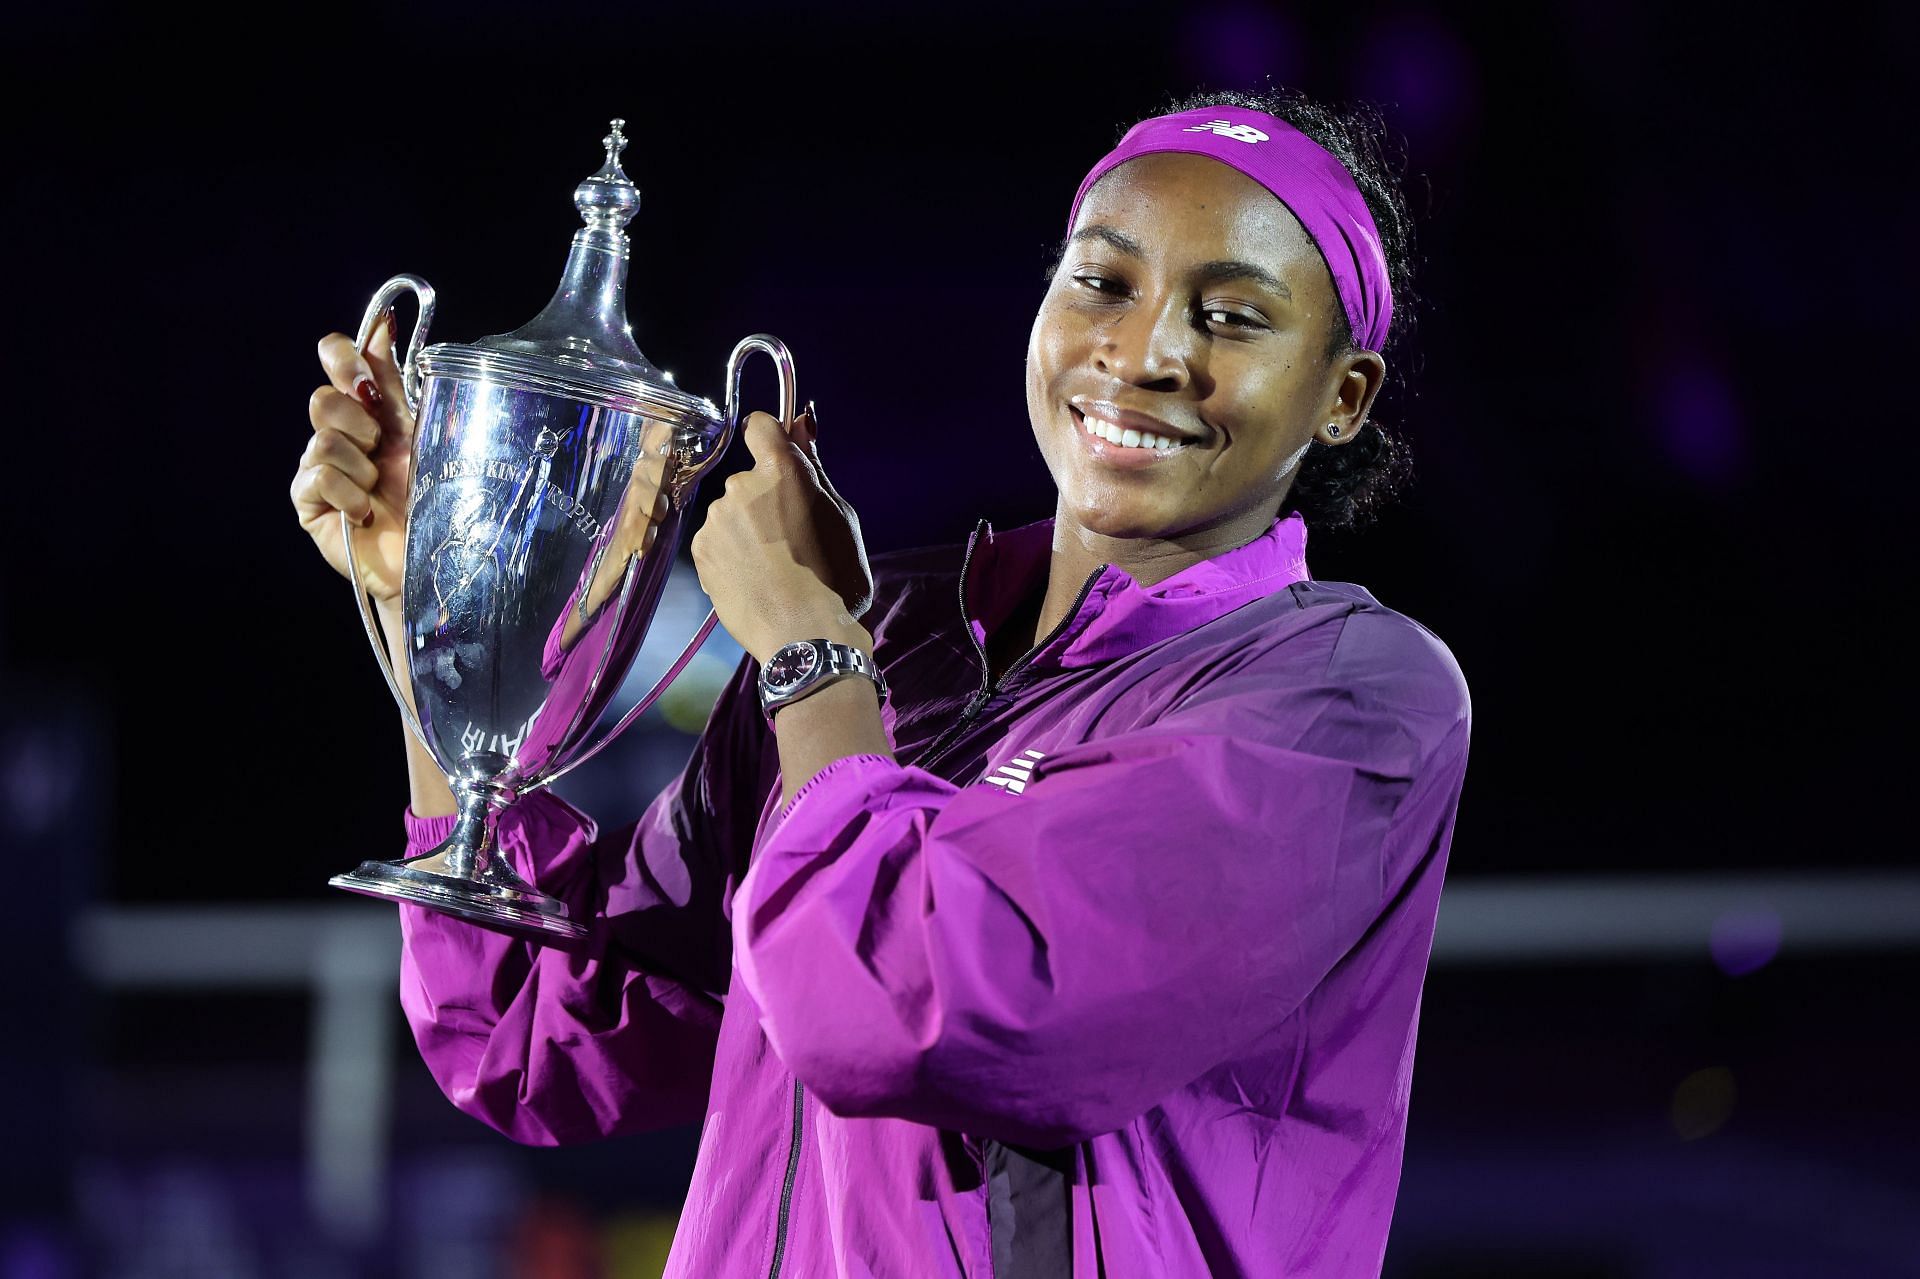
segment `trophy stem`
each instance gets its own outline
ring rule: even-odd
[[[428,907],[472,922],[551,939],[576,939],[585,935],[586,927],[571,918],[566,902],[535,890],[498,852],[496,829],[498,813],[515,799],[514,791],[491,781],[465,777],[452,780],[460,815],[447,840],[431,851],[412,858],[365,861],[352,873],[331,877],[329,885],[366,895]]]
[[[476,867],[486,868],[497,859],[493,818],[507,801],[495,801],[485,788],[461,778],[453,788],[460,815],[448,841],[443,847],[447,872],[460,878],[474,879]],[[509,874],[514,872],[503,864],[501,868]]]

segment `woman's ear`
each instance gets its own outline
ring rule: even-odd
[[[1370,406],[1384,383],[1386,372],[1385,359],[1376,352],[1363,351],[1347,355],[1333,418],[1342,424],[1341,434],[1350,438],[1357,435],[1365,423]]]

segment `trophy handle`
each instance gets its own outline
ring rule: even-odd
[[[409,414],[417,416],[421,381],[417,357],[421,351],[429,330],[435,305],[435,292],[423,278],[409,274],[399,274],[386,281],[374,294],[364,314],[355,342],[356,350],[364,355],[368,341],[382,311],[386,309],[403,293],[411,291],[418,301],[418,313],[412,334],[402,355],[399,351],[396,332],[395,363],[401,374],[402,385]]]
[[[596,755],[628,728],[637,718],[655,702],[696,654],[717,622],[717,614],[710,610],[706,619],[690,642],[648,693],[640,700],[596,743],[541,780],[540,785],[547,785]]]
[[[786,346],[777,338],[769,334],[755,334],[741,340],[730,355],[726,375],[725,432],[722,442],[714,451],[713,457],[719,457],[737,430],[741,412],[741,378],[746,358],[756,350],[774,359],[780,381],[779,402],[779,416],[782,423],[791,422],[798,408],[793,359]]]
[[[395,354],[395,363],[400,372],[408,413],[417,416],[420,386],[416,357],[428,332],[435,303],[435,292],[422,278],[403,273],[386,281],[374,294],[364,314],[355,341],[356,350],[363,355],[379,315],[403,293],[411,291],[419,303],[419,313],[404,355]],[[345,511],[339,512],[344,553],[363,626],[378,665],[406,725],[430,756],[434,753],[415,712],[403,694],[377,625],[354,549],[353,524]],[[412,475],[408,475],[407,491],[411,493]]]
[[[793,359],[786,345],[770,334],[755,334],[741,340],[730,355],[727,368],[723,433],[710,454],[709,466],[723,454],[737,431],[742,407],[741,386],[743,366],[748,355],[758,350],[774,360],[778,374],[780,418],[783,423],[792,421],[797,409],[797,392]],[[545,779],[548,784],[596,755],[622,733],[656,701],[698,651],[717,623],[717,614],[712,609],[688,645],[646,696],[636,703],[597,743],[580,753]]]
[[[382,641],[353,548],[352,535],[355,528],[345,511],[340,513],[343,544],[358,608],[368,640],[382,674],[406,725],[431,757],[433,751],[413,708],[404,696],[392,667],[388,653]]]

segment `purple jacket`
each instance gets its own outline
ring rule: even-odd
[[[546,948],[405,905],[401,999],[426,1062],[453,1104],[520,1142],[559,1145],[703,1119],[698,1157],[668,1276],[1378,1275],[1400,1174],[1419,1002],[1468,750],[1471,702],[1459,666],[1439,638],[1357,586],[1309,578],[1302,520],[1290,515],[1251,543],[1146,588],[1112,565],[1090,577],[1069,617],[989,690],[982,642],[1048,572],[1052,519],[996,534],[983,519],[966,545],[875,556],[876,602],[867,619],[891,693],[881,710],[898,762],[873,754],[839,759],[808,781],[783,814],[777,750],[756,703],[757,663],[743,659],[684,770],[634,826],[608,833],[550,792],[531,795],[502,819],[502,844],[519,869],[592,924],[584,950]],[[407,817],[412,853],[444,839],[454,819]]]

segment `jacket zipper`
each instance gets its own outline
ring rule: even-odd
[[[1054,641],[1081,609],[1094,584],[1109,565],[1104,564],[1085,580],[1072,607],[1051,632],[1004,672],[998,682],[993,681],[985,648],[974,632],[966,612],[966,582],[977,537],[971,541],[963,561],[959,588],[962,619],[983,671],[981,687],[958,718],[914,764],[925,769],[934,758],[950,750],[964,730],[1008,683],[1011,677],[1026,667],[1036,654]],[[793,1193],[799,1162],[803,1130],[804,1086],[795,1078],[793,1112],[789,1153],[778,1213],[775,1243],[768,1279],[778,1279],[782,1268]]]
[[[778,1212],[776,1238],[768,1279],[778,1279],[782,1268],[792,1197],[799,1161],[802,1137],[804,1088],[797,1077],[794,1082],[793,1114],[789,1154]]]
[[[959,718],[940,734],[922,755],[914,761],[914,766],[931,771],[931,764],[950,751],[966,728],[986,707],[996,695],[1007,688],[1011,679],[1029,665],[1036,654],[1052,643],[1079,612],[1094,584],[1110,565],[1103,564],[1090,575],[1080,589],[1074,603],[1053,630],[1002,674],[998,682],[992,681],[988,659],[984,646],[974,632],[967,615],[965,590],[973,549],[971,544],[964,559],[960,583],[960,598],[962,621],[975,648],[982,671],[982,686],[971,699]]]

